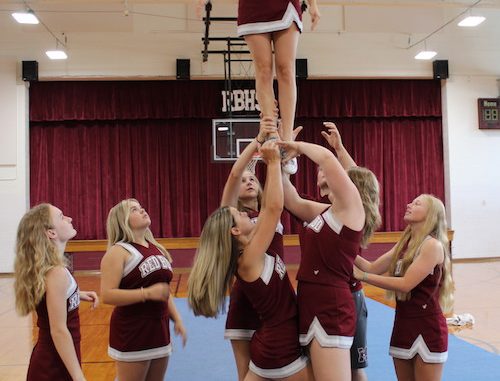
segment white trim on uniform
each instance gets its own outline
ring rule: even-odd
[[[343,226],[343,223],[339,221],[338,220],[333,213],[332,209],[330,207],[327,211],[322,214],[323,217],[325,221],[329,226],[335,233],[340,234],[341,231]]]
[[[66,298],[69,298],[78,288],[76,281],[67,268],[65,268],[67,275],[68,279],[70,283],[66,292]]]
[[[272,277],[274,269],[275,262],[275,258],[265,253],[264,260],[264,266],[260,277],[265,284],[268,285]]]
[[[282,221],[279,221],[276,227],[275,232],[281,235],[283,235],[284,231],[284,227],[282,223],[280,222]]]
[[[123,271],[122,278],[123,278],[129,274],[141,261],[144,257],[143,256],[135,247],[128,243],[124,242],[118,242],[115,244],[121,246],[125,249],[131,254],[131,258],[128,259],[126,263]]]
[[[352,345],[354,337],[334,335],[328,335],[321,325],[321,324],[316,316],[309,327],[307,334],[300,334],[299,340],[302,346],[307,346],[312,340],[314,338],[317,340],[321,347],[325,347],[346,349],[350,349]]]
[[[224,335],[224,339],[235,340],[251,340],[252,337],[255,332],[255,330],[240,329],[225,329]]]
[[[156,359],[170,356],[172,352],[172,345],[169,343],[168,345],[161,347],[138,351],[122,352],[108,346],[108,355],[115,360],[119,361],[128,362],[142,361]]]
[[[289,2],[288,6],[281,20],[262,22],[251,23],[239,25],[237,29],[237,33],[239,37],[246,35],[267,33],[277,31],[284,30],[288,28],[294,21],[297,25],[298,29],[302,32],[303,28],[303,25],[297,12],[297,11],[291,2]]]
[[[422,335],[419,335],[412,345],[410,349],[406,349],[397,347],[390,346],[389,352],[390,356],[400,359],[407,360],[412,359],[418,353],[422,359],[426,363],[443,363],[447,361],[448,355],[448,351],[444,352],[431,352],[423,339]]]
[[[283,367],[279,368],[269,369],[265,369],[257,367],[252,361],[250,361],[249,368],[250,370],[259,376],[265,378],[272,378],[270,379],[283,378],[288,377],[293,375],[300,371],[306,367],[309,360],[306,356],[301,356],[291,363]]]

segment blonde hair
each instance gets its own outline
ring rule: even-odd
[[[121,201],[112,208],[109,212],[106,225],[108,241],[108,249],[110,248],[118,242],[125,242],[129,243],[134,241],[134,234],[129,224],[130,210],[130,203],[135,202],[139,203],[136,199],[130,198]],[[147,228],[145,234],[145,239],[157,247],[160,251],[170,262],[172,262],[172,258],[168,251],[159,243],[157,242],[149,228]]]
[[[16,310],[22,317],[35,310],[46,292],[45,277],[48,271],[54,267],[59,266],[63,266],[66,264],[62,255],[47,235],[47,230],[53,228],[53,224],[50,213],[50,204],[44,203],[31,208],[22,218],[18,227],[16,241],[16,255],[14,265],[14,286]]]
[[[347,172],[348,176],[355,185],[359,192],[365,213],[365,223],[363,229],[363,234],[361,242],[361,247],[366,248],[370,238],[379,227],[381,223],[381,217],[379,209],[380,200],[379,199],[379,184],[377,179],[373,172],[366,168],[362,167],[352,167]]]
[[[200,243],[188,281],[188,302],[196,316],[201,315],[208,317],[216,317],[224,310],[225,296],[231,284],[236,268],[239,254],[237,242],[230,230],[234,225],[234,220],[229,208],[225,206],[218,209],[207,218],[201,234]]]
[[[445,208],[441,200],[432,195],[427,194],[423,194],[418,197],[422,197],[428,208],[427,214],[423,226],[416,234],[412,235],[411,226],[407,226],[395,247],[394,254],[389,270],[390,276],[395,276],[395,270],[401,254],[404,250],[404,254],[402,258],[401,271],[398,276],[403,276],[408,268],[413,262],[427,236],[431,236],[440,242],[444,252],[444,260],[442,268],[442,276],[440,288],[439,301],[442,309],[445,314],[451,312],[453,308],[453,299],[454,283],[451,274],[451,265],[449,249],[449,243],[447,235],[447,226],[445,212]],[[411,292],[406,293],[398,292],[387,292],[391,297],[395,295],[398,300],[408,300],[411,296]]]

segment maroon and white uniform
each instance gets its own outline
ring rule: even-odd
[[[246,296],[241,289],[240,282],[237,277],[230,291],[230,299],[225,328],[224,338],[231,340],[250,340],[255,332],[261,325],[259,316]],[[283,226],[280,222],[276,228],[274,236],[269,248],[270,252],[277,253],[283,260]],[[256,224],[259,212],[251,210],[248,214],[252,221]]]
[[[39,331],[38,340],[31,355],[27,377],[27,381],[41,381],[66,380],[71,381],[72,379],[57,351],[51,336],[49,319],[45,294],[36,309],[38,317],[37,324]],[[72,338],[79,363],[81,361],[80,342],[81,338],[80,333],[79,308],[80,301],[78,285],[73,277],[68,270],[66,270],[70,284],[66,293],[67,298],[66,302],[67,310],[67,326]]]
[[[274,0],[270,1],[258,0],[239,0],[238,11],[237,30],[238,36],[266,33],[288,29],[293,22],[301,32],[303,28],[301,8],[299,0]]]
[[[406,360],[411,359],[418,354],[425,363],[445,363],[448,356],[448,331],[446,321],[439,303],[439,296],[442,279],[442,265],[437,265],[429,275],[411,290],[411,298],[406,301],[397,300],[395,318],[389,352],[392,357]],[[399,261],[396,267],[395,276],[399,275]]]
[[[330,207],[308,224],[301,238],[302,255],[299,270],[297,275],[298,283],[299,328],[301,345],[307,346],[314,337],[322,347],[334,347],[346,349],[351,347],[355,331],[356,319],[355,305],[352,296],[349,283],[352,273],[354,260],[360,249],[360,243],[362,236],[362,231],[353,231],[336,219]]]
[[[110,320],[110,340],[108,350],[109,356],[118,361],[131,362],[149,360],[169,356],[172,351],[170,340],[168,307],[167,302],[150,301],[115,307]],[[160,251],[157,247],[150,243],[148,247],[133,243],[118,242],[117,244],[123,247],[131,254],[125,266],[119,288],[124,289],[136,289],[162,282],[170,283],[173,275],[171,264]]]
[[[260,278],[252,282],[246,282],[237,275],[240,283],[240,287],[260,317],[261,325],[255,332],[250,341],[250,360],[249,369],[263,378],[282,378],[290,376],[305,368],[308,360],[302,353],[298,337],[298,325],[296,296],[288,276],[285,265],[280,256],[269,250],[264,256],[264,266]]]

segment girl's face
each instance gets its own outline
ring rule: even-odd
[[[49,230],[49,238],[58,240],[62,242],[66,242],[75,236],[77,233],[72,224],[72,218],[64,215],[62,211],[58,208],[52,205],[50,207],[50,212],[53,228]]]
[[[239,194],[239,198],[244,200],[253,199],[257,198],[260,185],[256,177],[253,173],[249,171],[245,171],[242,177],[242,180],[240,185]]]
[[[235,226],[232,228],[236,228],[237,233],[246,235],[250,233],[254,229],[255,225],[251,220],[246,212],[239,211],[239,210],[233,207],[230,207],[230,211],[233,217]],[[234,230],[233,233],[234,235]]]
[[[428,206],[423,196],[418,196],[420,197],[415,198],[412,202],[407,205],[406,211],[404,217],[404,221],[408,223],[416,223],[424,221],[426,219],[428,211]]]
[[[137,201],[129,201],[129,225],[132,230],[139,229],[144,229],[149,227],[151,223],[150,218],[148,214]]]

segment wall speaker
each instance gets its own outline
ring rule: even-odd
[[[442,79],[448,79],[449,77],[448,60],[437,60],[433,61],[433,78],[441,80]]]
[[[177,59],[176,64],[176,77],[177,79],[186,80],[190,79],[190,59]]]
[[[22,61],[22,80],[25,81],[38,81],[38,62],[36,61]]]
[[[296,78],[301,79],[307,79],[308,77],[308,64],[307,59],[296,59]]]

